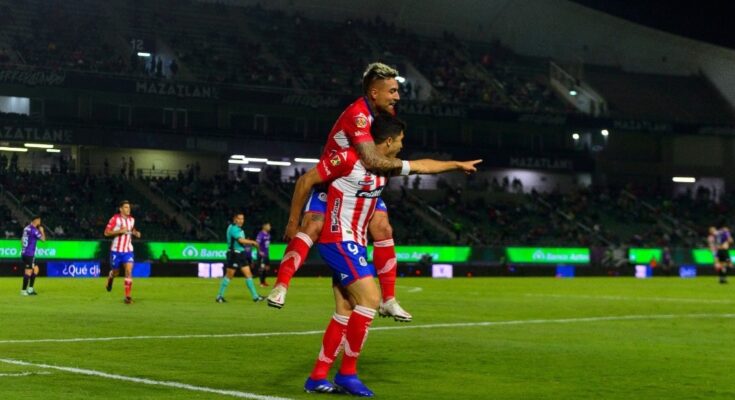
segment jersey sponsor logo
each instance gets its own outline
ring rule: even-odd
[[[339,210],[341,202],[340,198],[335,198],[333,207],[331,210],[330,218],[331,222],[330,226],[330,230],[332,233],[336,233],[340,231]]]
[[[380,187],[372,190],[358,190],[356,194],[357,197],[368,198],[375,198],[380,197],[384,187]]]
[[[368,174],[363,177],[363,180],[359,181],[358,184],[362,186],[369,186],[373,184],[374,182],[374,181],[371,175]]]
[[[362,113],[361,113],[356,116],[355,115],[354,121],[356,126],[361,129],[367,127],[368,123],[368,118]]]
[[[359,137],[363,136],[368,135],[368,132],[364,131],[356,131],[354,135],[355,137]]]

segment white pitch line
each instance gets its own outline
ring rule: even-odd
[[[51,373],[49,372],[21,372],[17,373],[0,373],[0,377],[20,377],[36,375],[51,375]]]
[[[551,294],[525,293],[525,296],[530,297],[540,297],[563,298],[597,299],[606,300],[635,301],[641,300],[646,301],[674,302],[681,303],[715,304],[733,304],[735,301],[730,300],[710,299],[688,298],[664,297],[638,297],[624,296],[594,295],[573,295]]]
[[[30,366],[45,369],[57,370],[70,373],[105,378],[115,380],[138,383],[157,386],[162,386],[191,391],[211,393],[240,398],[259,400],[291,400],[286,398],[271,396],[260,395],[253,393],[230,390],[225,390],[193,385],[171,381],[159,381],[151,379],[139,378],[107,373],[93,370],[44,364],[34,363],[18,360],[0,358],[0,362],[13,365]]]
[[[97,342],[127,340],[170,339],[188,339],[211,338],[231,338],[254,337],[287,336],[294,336],[323,334],[324,330],[315,330],[313,331],[273,332],[251,333],[211,334],[175,335],[153,335],[131,336],[105,337],[69,338],[53,339],[55,338],[41,339],[29,339],[7,340],[0,340],[0,344],[42,343],[53,342],[51,343],[82,342]]]
[[[387,331],[409,329],[423,329],[500,326],[538,324],[558,324],[637,320],[658,320],[684,318],[723,318],[727,319],[735,318],[735,314],[723,314],[702,313],[698,314],[666,314],[606,316],[573,318],[512,320],[456,323],[447,323],[416,325],[406,325],[383,327],[371,327],[370,331]],[[0,340],[0,344],[46,343],[97,342],[127,340],[191,339],[233,338],[287,336],[322,335],[324,330],[314,330],[310,331],[274,332],[250,333],[212,334],[178,335],[159,335],[104,337],[31,339]]]
[[[423,288],[421,287],[416,286],[412,286],[396,285],[397,288],[404,288],[409,289],[405,292],[411,293],[415,293],[423,291]]]

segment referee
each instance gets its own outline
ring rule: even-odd
[[[258,246],[258,242],[246,238],[242,228],[245,221],[244,213],[240,212],[236,212],[233,216],[232,222],[228,227],[226,233],[228,247],[226,265],[226,273],[222,280],[216,300],[219,304],[227,302],[224,297],[226,289],[233,278],[237,269],[240,269],[246,280],[246,285],[254,302],[259,302],[265,299],[257,293],[252,277],[251,267],[252,263],[252,250],[251,246]]]

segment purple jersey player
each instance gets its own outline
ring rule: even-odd
[[[732,269],[732,261],[729,252],[730,247],[733,243],[733,239],[728,227],[724,226],[717,230],[714,231],[715,261],[715,269],[718,274],[720,284],[727,284],[727,274],[729,269]]]
[[[41,216],[33,216],[31,223],[24,228],[22,236],[22,246],[21,259],[24,266],[23,284],[21,294],[25,296],[30,295],[36,295],[37,293],[34,288],[35,279],[39,272],[39,268],[35,261],[35,254],[38,240],[45,241],[45,233],[41,223]]]
[[[258,234],[256,238],[258,245],[258,256],[259,268],[260,286],[265,287],[269,286],[266,280],[267,271],[270,269],[269,250],[271,239],[270,231],[272,226],[267,222],[262,225],[262,229]]]

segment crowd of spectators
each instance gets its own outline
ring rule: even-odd
[[[63,2],[40,0],[25,0],[2,8],[7,13],[5,19],[11,19],[13,23],[2,28],[11,39],[12,50],[18,53],[22,61],[27,64],[55,69],[69,69],[120,73],[128,69],[124,55],[127,51],[118,44],[119,33],[111,29],[116,25],[107,9],[103,7],[102,3],[91,0],[83,0],[71,2]]]
[[[379,18],[338,22],[322,21],[291,13],[263,8],[259,5],[244,7],[226,5],[221,3],[167,1],[157,2],[126,2],[119,0],[108,2],[53,2],[45,0],[26,0],[9,8],[13,9],[3,17],[15,23],[1,27],[12,37],[12,48],[0,51],[0,62],[8,62],[10,52],[17,52],[25,64],[56,69],[83,70],[132,75],[157,79],[197,80],[225,84],[240,84],[347,95],[359,94],[361,73],[367,63],[378,59],[394,64],[412,63],[426,80],[408,80],[402,88],[404,99],[424,99],[434,103],[469,103],[536,111],[565,110],[541,79],[525,80],[507,71],[499,60],[486,53],[479,59],[466,43],[447,31],[439,38],[422,37]],[[142,50],[153,54],[143,59],[137,55]],[[141,40],[145,48],[139,49],[131,44]]]
[[[622,188],[581,187],[563,192],[556,190],[547,193],[525,190],[519,180],[511,178],[491,182],[484,181],[461,189],[446,182],[439,182],[439,189],[425,190],[416,185],[410,185],[383,193],[389,207],[395,238],[403,244],[480,244],[489,246],[526,245],[549,246],[612,246],[659,247],[702,246],[709,225],[726,226],[734,204],[726,195],[704,187],[672,197],[630,186]],[[130,199],[133,204],[133,214],[148,240],[214,240],[229,222],[234,211],[245,211],[248,234],[254,234],[263,222],[271,222],[276,232],[285,226],[287,212],[263,191],[265,186],[275,190],[287,205],[294,186],[293,177],[281,177],[279,168],[269,168],[260,174],[240,172],[206,178],[200,177],[194,165],[177,177],[147,178],[145,182],[155,194],[171,200],[182,214],[189,213],[196,222],[190,232],[181,228],[174,217],[165,214],[132,187],[132,176],[114,174],[100,175],[80,174],[58,169],[50,173],[31,172],[14,169],[7,157],[0,157],[0,186],[11,194],[32,214],[41,214],[50,233],[56,238],[99,239],[108,219],[116,210],[120,199]],[[443,223],[457,235],[453,238],[416,215],[414,209],[430,207],[441,214]],[[7,237],[18,237],[25,221],[17,221],[4,205],[0,210],[2,218],[1,232]]]
[[[183,175],[177,177],[155,178],[147,179],[149,185],[153,191],[158,192],[172,200],[182,212],[191,214],[197,221],[197,230],[200,235],[199,239],[209,240],[213,239],[202,232],[210,230],[219,236],[231,221],[234,212],[239,211],[245,213],[246,223],[246,234],[251,235],[258,231],[263,223],[271,222],[275,231],[281,230],[285,223],[286,217],[283,210],[274,206],[273,202],[261,194],[258,187],[259,179],[256,174],[240,174],[229,177],[225,175],[218,175],[211,178],[199,178]]]
[[[43,222],[54,237],[82,239],[100,239],[109,218],[117,212],[119,202],[124,199],[131,200],[137,223],[147,240],[173,240],[182,236],[175,220],[165,215],[133,190],[124,178],[116,176],[99,176],[57,172],[47,173],[20,171],[12,174],[0,174],[0,182],[5,190],[13,194],[20,202],[20,206],[26,208],[33,214],[40,214],[43,218]]]
[[[265,8],[260,5],[239,6],[216,2],[165,0],[154,2],[114,0],[103,2],[88,0],[61,2],[46,0],[26,0],[19,2],[0,1],[0,39],[0,64],[24,64],[54,69],[91,71],[160,79],[248,85],[295,92],[352,95],[359,93],[361,73],[368,62],[379,60],[398,66],[408,79],[401,88],[404,99],[425,101],[434,104],[467,104],[532,113],[571,113],[575,108],[559,97],[549,85],[548,60],[517,55],[499,42],[487,43],[468,42],[447,31],[438,37],[422,36],[381,18],[353,19],[340,22],[313,19],[296,13]],[[674,118],[689,121],[732,122],[732,116],[725,102],[702,78],[631,74],[595,66],[585,66],[589,83],[608,99],[616,116],[640,118]],[[695,97],[697,106],[693,108],[686,99]],[[139,51],[152,53],[150,57],[138,57]],[[415,67],[409,74],[408,63]]]
[[[439,182],[440,195],[422,194],[430,206],[440,211],[444,216],[458,225],[458,240],[471,243],[473,238],[479,239],[482,244],[496,246],[517,244],[567,246],[571,245],[592,246],[600,245],[650,247],[703,246],[708,225],[727,226],[729,214],[734,204],[725,197],[714,196],[709,189],[701,188],[695,193],[684,193],[674,197],[662,195],[660,191],[638,190],[631,186],[620,188],[581,187],[565,191],[554,190],[548,193],[539,193],[534,190],[524,190],[521,182],[511,178],[490,183],[483,181],[463,189]]]

